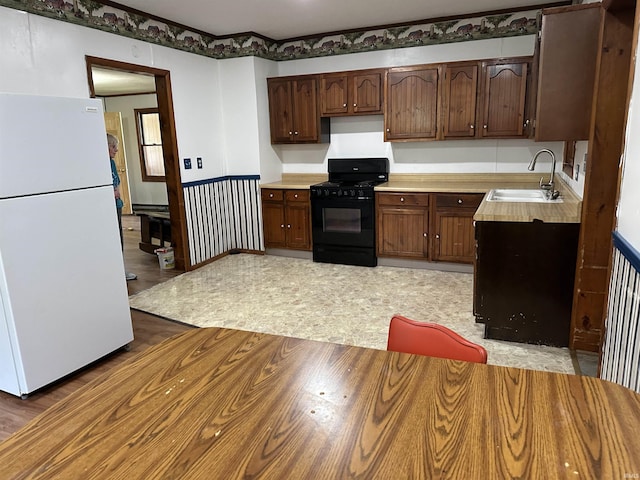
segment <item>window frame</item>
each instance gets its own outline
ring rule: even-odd
[[[158,115],[158,120],[160,120],[158,108],[141,108],[139,109],[134,109],[134,112],[136,123],[137,143],[138,147],[142,180],[144,182],[166,182],[166,168],[165,171],[165,175],[151,175],[147,173],[147,164],[144,146],[152,146],[143,143],[143,137],[142,116],[148,114],[154,114]],[[162,130],[160,127],[160,135],[162,138]],[[164,161],[164,149],[163,151],[163,163]],[[163,147],[163,142],[159,145]]]

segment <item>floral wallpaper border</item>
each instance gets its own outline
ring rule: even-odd
[[[308,58],[447,43],[535,34],[539,26],[539,10],[524,11],[457,20],[453,20],[417,25],[397,26],[384,29],[368,30],[281,42],[271,41],[254,35],[239,35],[228,37],[216,37],[193,32],[177,26],[138,15],[91,0],[0,0],[0,5],[140,40],[205,56],[220,59],[248,56],[255,56],[278,61]]]

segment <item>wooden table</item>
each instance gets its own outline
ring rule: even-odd
[[[149,349],[126,365],[103,376],[43,413],[0,445],[0,479],[23,478],[232,479],[236,478],[311,479],[418,479],[422,478],[485,479],[521,478],[542,479],[564,478],[613,479],[636,478],[640,471],[640,395],[622,387],[593,378],[451,361],[235,330],[213,328],[191,330]]]

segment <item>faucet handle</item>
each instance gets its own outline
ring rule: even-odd
[[[539,184],[541,189],[546,190],[553,191],[554,189],[554,185],[555,185],[553,181],[546,183],[543,182],[543,178],[541,178]]]

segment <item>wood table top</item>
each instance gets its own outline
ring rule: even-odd
[[[257,478],[290,479],[505,478],[636,478],[640,471],[640,395],[621,386],[593,378],[454,361],[235,330],[213,328],[192,330],[160,343],[50,408],[0,445],[0,478],[41,478],[214,479]]]

